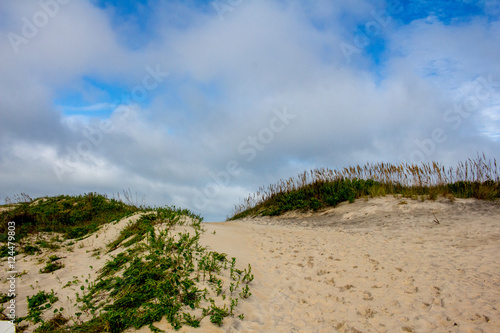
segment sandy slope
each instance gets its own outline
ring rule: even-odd
[[[242,260],[250,262],[256,278],[253,284],[253,297],[244,305],[245,320],[226,324],[222,332],[485,332],[500,332],[500,205],[474,200],[457,200],[453,203],[443,200],[423,202],[386,197],[343,204],[320,215],[305,215],[291,214],[286,218],[265,218],[208,225],[206,242],[215,249],[236,255]],[[440,223],[435,223],[434,213]]]
[[[444,199],[423,202],[386,197],[367,200],[361,199],[352,204],[344,204],[319,214],[291,214],[278,218],[261,218],[219,223],[205,223],[206,232],[201,241],[216,250],[238,258],[239,265],[251,264],[255,279],[251,284],[252,297],[240,301],[239,309],[245,314],[245,319],[226,318],[223,328],[215,327],[205,318],[200,329],[183,328],[180,332],[452,332],[500,332],[500,205],[471,199],[452,202]],[[104,263],[108,256],[92,257],[93,250],[110,241],[126,223],[122,221],[105,229],[74,246],[73,252],[63,252],[65,268],[43,277],[37,272],[41,266],[33,259],[20,260],[19,270],[28,270],[18,284],[20,316],[26,307],[21,300],[41,289],[46,290],[54,289],[69,312],[75,312],[71,296],[79,290],[80,284],[66,288],[62,287],[75,276],[80,280],[95,277],[95,273]],[[172,332],[167,323],[162,322],[155,325]],[[147,327],[138,332],[150,332]]]

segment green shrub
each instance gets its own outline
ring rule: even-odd
[[[50,273],[54,271],[58,270],[66,266],[59,262],[54,262],[51,260],[49,260],[46,265],[43,269],[40,269],[40,273]]]

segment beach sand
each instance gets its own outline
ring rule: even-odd
[[[250,283],[252,297],[240,301],[237,309],[245,314],[244,320],[226,317],[223,327],[213,326],[206,317],[198,329],[183,327],[180,332],[500,332],[500,204],[470,199],[425,201],[388,197],[361,199],[314,214],[289,213],[279,217],[260,217],[228,222],[203,224],[207,231],[200,241],[214,250],[238,258],[238,264],[245,267],[250,262],[255,279]],[[54,290],[62,301],[62,306],[74,313],[72,298],[80,287],[62,288],[66,280],[92,278],[109,256],[91,257],[93,250],[110,241],[125,224],[121,222],[99,231],[98,238],[92,236],[83,241],[84,245],[75,244],[73,252],[64,253],[65,268],[43,277],[38,272],[41,266],[34,259],[20,260],[18,270],[28,270],[18,283],[19,315],[26,310],[26,295],[33,295],[39,290]],[[169,332],[175,332],[167,322],[163,321],[154,325]],[[150,332],[149,328],[144,328],[130,332]]]

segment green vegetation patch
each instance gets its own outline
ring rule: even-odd
[[[10,257],[14,256],[18,254],[18,251],[14,249],[16,248],[14,247],[10,247],[6,244],[0,246],[0,258],[9,257],[10,255]]]
[[[202,218],[184,209],[179,209],[174,206],[172,207],[157,208],[143,215],[135,222],[130,224],[122,230],[118,238],[114,241],[107,245],[110,252],[114,250],[119,246],[128,247],[144,239],[145,234],[152,229],[153,226],[161,224],[167,228],[171,228],[176,225],[182,225],[186,222],[180,218],[182,217],[191,219],[196,224],[196,228],[200,226],[199,224],[202,220]],[[131,237],[133,237],[131,239],[125,242],[123,242]]]
[[[276,216],[288,211],[297,210],[306,211],[310,210],[315,211],[327,207],[334,207],[340,203],[347,201],[352,203],[356,198],[369,195],[380,190],[381,184],[373,180],[353,179],[339,179],[332,181],[317,181],[313,183],[305,185],[301,188],[288,191],[284,191],[273,194],[263,202],[255,206],[233,215],[232,219],[242,218],[249,215],[261,215]]]
[[[25,245],[23,248],[23,253],[27,254],[28,255],[32,255],[39,254],[42,252],[40,248],[35,245]]]
[[[46,262],[46,266],[42,269],[40,269],[40,273],[50,273],[65,267],[62,263],[55,261],[56,260],[61,259],[56,257],[55,259],[51,258]]]
[[[18,237],[23,237],[29,233],[44,232],[57,232],[65,234],[65,238],[79,238],[96,231],[100,225],[115,220],[119,220],[139,210],[139,208],[114,199],[109,199],[105,196],[94,193],[77,196],[68,196],[46,197],[33,200],[25,200],[14,205],[12,210],[6,211],[0,213],[0,235],[7,235],[7,221],[12,221],[16,222],[16,233]],[[0,241],[5,241],[5,239],[0,239]],[[45,247],[41,243],[40,247]]]
[[[55,295],[53,289],[50,294],[44,291],[40,291],[35,295],[31,297],[27,296],[28,304],[28,314],[27,318],[18,318],[18,320],[23,319],[27,319],[36,323],[43,321],[41,317],[43,311],[48,309],[59,299]]]
[[[179,222],[178,213],[166,220],[157,219],[158,215],[148,214],[131,226],[135,230],[139,230],[144,237],[144,243],[137,237],[133,247],[124,252],[118,254],[106,263],[95,283],[91,285],[86,294],[77,299],[82,305],[81,310],[95,314],[93,319],[72,328],[76,332],[121,332],[130,327],[138,328],[148,326],[155,331],[153,324],[165,317],[174,329],[179,329],[184,325],[199,327],[201,320],[208,315],[212,323],[222,325],[225,317],[234,316],[239,297],[244,298],[250,296],[248,284],[253,280],[250,266],[244,270],[235,269],[236,260],[228,261],[226,254],[209,251],[198,243],[202,230],[198,220],[191,224],[193,233],[184,232],[174,233],[172,221]],[[110,244],[112,249],[129,237],[126,228],[116,241]],[[168,227],[156,233],[153,227],[161,223],[166,223]],[[224,280],[231,280],[229,288],[224,286]],[[241,295],[237,292],[241,289]]]

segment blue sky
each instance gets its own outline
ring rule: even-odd
[[[482,151],[492,158],[499,158],[500,138],[500,4],[496,1],[327,1],[279,0],[151,1],[45,0],[38,2],[7,2],[0,9],[0,126],[0,199],[23,191],[33,196],[80,193],[94,191],[111,195],[129,188],[152,205],[174,205],[189,208],[212,221],[222,220],[243,197],[265,185],[316,167],[338,168],[369,162],[417,163],[434,160],[451,166]]]

